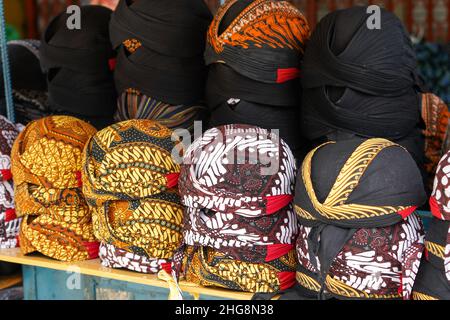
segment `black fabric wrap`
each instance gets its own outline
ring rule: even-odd
[[[17,123],[26,124],[32,120],[50,115],[48,104],[46,76],[41,69],[39,55],[40,41],[27,39],[8,42],[8,52],[10,60],[10,68],[12,81],[13,99]],[[0,62],[0,114],[5,116],[7,115],[6,106],[6,100],[4,96],[4,84],[1,61]]]
[[[271,106],[249,102],[241,99],[237,104],[229,104],[227,98],[215,94],[214,101],[210,100],[207,103],[210,109],[210,119],[208,127],[211,128],[223,125],[232,124],[245,124],[257,126],[266,129],[278,129],[280,137],[287,143],[292,150],[295,157],[299,157],[305,146],[305,142],[302,138],[298,129],[298,115],[299,111],[297,107],[291,107],[279,108]]]
[[[194,104],[203,98],[204,94],[204,85],[206,77],[206,69],[201,59],[181,58],[175,58],[158,54],[144,47],[139,48],[135,53],[128,55],[125,48],[121,47],[118,52],[118,56],[114,76],[116,88],[118,92],[123,92],[127,89],[132,88],[136,89],[146,95],[172,105],[183,104]]]
[[[382,137],[393,140],[407,136],[420,122],[420,100],[421,82],[417,74],[415,54],[409,37],[401,22],[394,14],[381,9],[381,30],[370,30],[366,25],[366,20],[369,16],[366,12],[366,7],[354,7],[349,9],[335,11],[322,19],[313,33],[307,47],[302,68],[302,86],[304,90],[302,117],[302,128],[309,139],[316,139],[334,130],[342,130],[352,132],[364,137]]]
[[[145,47],[149,48],[162,55],[181,57],[187,58],[202,55],[205,47],[206,39],[206,31],[212,19],[212,16],[207,6],[203,0],[174,0],[170,1],[150,0],[141,0],[137,1],[121,0],[112,16],[110,27],[110,34],[112,43],[115,48],[119,47],[123,41],[132,38],[139,40]]]
[[[234,70],[244,76],[255,81],[266,83],[277,83],[277,73],[278,69],[300,68],[301,53],[291,49],[279,49],[251,47],[244,49],[240,47],[233,47],[225,46],[221,53],[217,54],[211,46],[207,46],[205,52],[205,61],[207,66],[222,60]]]
[[[110,21],[110,36],[114,49],[118,50],[118,56],[115,74],[116,91],[123,93],[126,89],[134,89],[146,95],[169,104],[175,105],[184,104],[195,104],[204,99],[204,89],[206,78],[206,68],[203,57],[203,53],[205,46],[207,29],[212,19],[211,13],[203,0],[179,0],[173,1],[141,0],[137,1],[121,0]],[[131,54],[122,44],[127,40],[135,40],[139,42],[139,46]]]
[[[110,66],[110,60],[115,58],[115,53],[110,44],[108,28],[110,18],[112,11],[102,6],[81,6],[81,20],[82,28],[73,30],[67,29],[66,22],[69,16],[65,11],[52,20],[43,35],[40,49],[41,65],[43,69],[47,71],[47,77],[49,93],[49,102],[51,110],[60,114],[71,115],[90,122],[99,129],[113,122],[113,114],[116,107],[116,92],[114,87],[113,76]]]
[[[450,300],[450,284],[447,279],[443,271],[436,268],[430,263],[424,259],[423,259],[420,266],[419,271],[415,280],[413,291],[414,292],[425,294],[430,296],[436,299],[445,300]]]
[[[425,203],[427,199],[419,169],[409,153],[404,149],[398,146],[384,148],[371,162],[359,181],[357,186],[350,195],[346,203],[376,206],[409,206],[413,205],[420,206]],[[314,154],[311,165],[311,179],[316,196],[320,203],[324,202],[337,178],[341,169],[354,151],[365,139],[356,139],[345,140],[323,146]],[[299,221],[306,226],[315,226],[321,222],[333,224],[340,227],[363,228],[378,228],[392,225],[401,221],[402,217],[398,214],[360,219],[356,221],[351,219],[339,221],[328,220],[315,210],[314,206],[309,197],[305,187],[300,168],[297,180],[294,203],[310,213],[319,220],[312,222],[298,217]]]
[[[41,69],[38,55],[39,45],[39,41],[35,40],[21,40],[17,41],[12,41],[8,42],[8,54],[9,58],[12,83],[12,88],[16,90],[26,89],[27,90],[46,91],[47,85],[45,75]],[[0,59],[0,97],[4,97],[4,82],[3,75],[2,62]]]
[[[253,80],[241,75],[225,64],[217,63],[209,66],[207,83],[206,88],[206,95],[212,97],[216,95],[220,95],[245,100],[251,102],[274,106],[285,107],[300,106],[301,94],[299,87],[300,80],[296,79],[278,84],[258,83]]]
[[[427,181],[428,177],[426,172],[424,168],[425,158],[424,149],[425,151],[425,142],[424,137],[422,133],[422,128],[416,127],[406,136],[399,139],[391,140],[391,141],[396,143],[405,148],[410,154],[416,163],[421,173],[424,183]],[[330,131],[324,136],[315,140],[311,141],[311,146],[316,147],[326,142],[331,141],[337,141],[357,139],[363,139],[356,134],[345,131],[338,130],[334,131]]]
[[[428,241],[439,245],[445,248],[447,244],[447,236],[449,232],[450,225],[450,221],[444,221],[433,218],[430,224],[426,234],[426,241]],[[429,251],[428,254],[428,259],[431,264],[436,268],[442,271],[445,271],[445,267],[443,259],[436,256]]]

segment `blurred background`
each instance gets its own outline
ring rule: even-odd
[[[450,42],[450,0],[292,0],[292,2],[304,12],[311,25],[315,25],[324,15],[333,10],[359,4],[378,4],[396,13],[402,20],[410,32],[420,38],[424,38],[428,41]],[[119,0],[5,0],[7,21],[10,26],[10,37],[16,37],[37,38],[47,24],[50,19],[68,5],[73,4],[101,4],[113,9]],[[220,5],[221,0],[204,0],[214,13]]]

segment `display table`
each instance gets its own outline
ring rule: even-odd
[[[0,249],[0,261],[22,264],[23,273],[24,295],[26,300],[39,299],[87,299],[91,300],[102,299],[128,299],[137,300],[144,299],[148,300],[155,299],[159,300],[168,298],[169,291],[167,282],[158,279],[156,275],[143,274],[121,269],[112,269],[101,266],[99,259],[70,263],[60,262],[39,254],[34,254],[25,256],[20,253],[20,249]],[[196,298],[205,299],[227,299],[250,300],[253,294],[222,289],[206,288],[182,281],[179,285],[185,298],[190,299]]]

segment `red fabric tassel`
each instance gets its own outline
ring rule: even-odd
[[[270,196],[266,197],[266,214],[269,215],[277,212],[288,205],[293,199],[293,195],[278,195],[276,196]]]
[[[111,58],[111,60],[110,58],[108,62],[110,70],[110,71],[114,71],[116,67],[117,61],[117,59],[115,58]]]
[[[413,207],[408,208],[404,210],[398,212],[398,214],[402,216],[403,219],[405,219],[414,212],[417,208],[417,206],[413,206]]]
[[[278,273],[278,277],[280,285],[280,289],[283,290],[289,289],[290,288],[295,285],[296,279],[296,273],[294,272],[289,272],[283,271],[285,272],[280,272]]]
[[[78,183],[78,187],[81,188],[82,186],[82,176],[80,171],[76,171],[75,173],[76,179]]]
[[[161,263],[161,268],[164,270],[170,275],[172,274],[172,269],[171,265],[172,266],[171,262],[167,262],[165,263]]]
[[[172,188],[178,185],[178,181],[180,174],[178,173],[173,173],[171,174],[167,174],[166,177],[167,181],[166,186],[168,188]]]
[[[5,212],[5,222],[8,222],[13,220],[17,218],[16,212],[15,209],[7,209]]]
[[[276,82],[279,83],[283,83],[300,77],[300,70],[297,68],[288,68],[284,69],[278,69],[277,72],[277,78]]]
[[[278,258],[286,254],[293,249],[294,246],[291,244],[275,244],[273,245],[268,245],[267,248],[267,253],[265,261],[269,262]]]
[[[444,220],[443,215],[442,216],[437,200],[436,201],[435,197],[430,197],[429,202],[430,208],[433,215],[435,217],[441,220]]]
[[[5,170],[0,170],[0,180],[5,181],[11,180],[12,179],[12,175],[11,170],[7,169],[3,169]]]
[[[89,259],[94,259],[98,258],[100,242],[83,242],[83,244],[87,250]]]

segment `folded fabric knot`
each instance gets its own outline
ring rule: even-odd
[[[74,261],[95,258],[98,246],[92,230],[91,213],[82,192],[75,172],[81,170],[82,151],[87,141],[97,131],[92,126],[76,118],[64,116],[52,116],[31,122],[19,135],[14,144],[12,151],[12,170],[15,186],[17,215],[24,218],[21,225],[21,251],[25,254],[38,251],[57,260],[68,261]]]
[[[309,227],[301,226],[299,236],[297,240],[297,254],[300,265],[297,271],[296,280],[307,296],[314,298],[322,291],[321,299],[328,299],[332,297],[339,299],[402,299],[406,300],[411,298],[414,281],[418,272],[424,246],[424,239],[425,235],[419,218],[415,215],[410,215],[405,220],[391,226],[379,228],[346,229],[322,224],[323,229],[320,234],[319,247],[315,252],[310,242],[310,237],[318,227]]]

